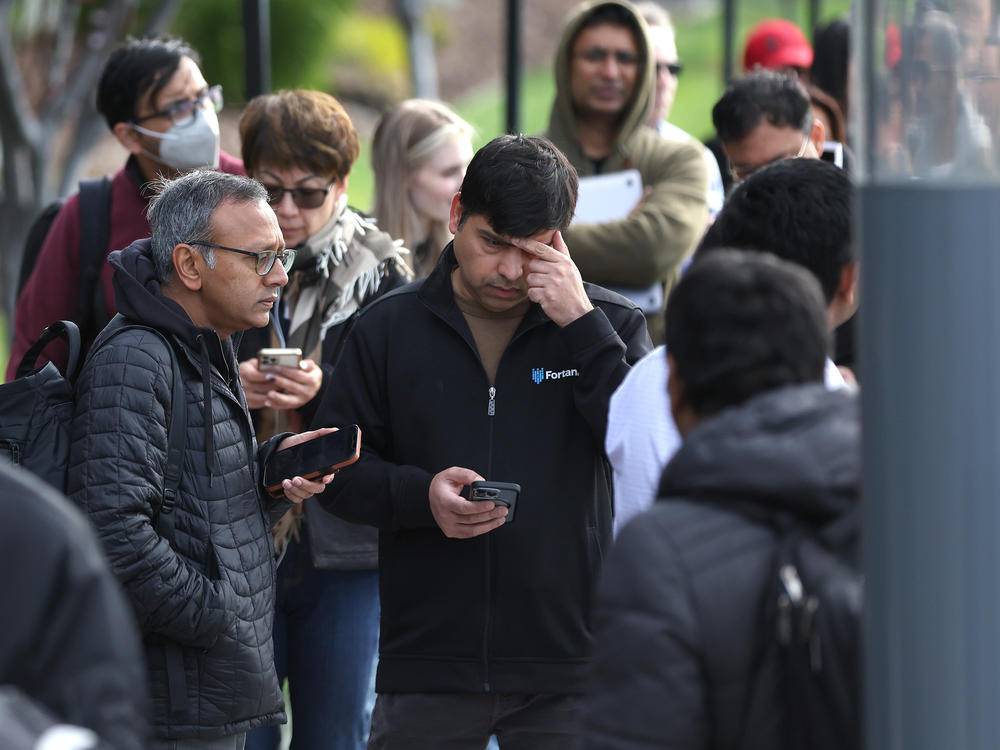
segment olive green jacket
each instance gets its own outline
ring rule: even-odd
[[[644,125],[654,99],[655,65],[644,21],[638,15],[640,63],[635,93],[623,118],[616,144],[601,166],[602,174],[634,168],[640,172],[644,186],[652,190],[628,218],[596,224],[572,224],[564,235],[570,253],[585,280],[604,286],[646,288],[658,282],[664,287],[664,299],[677,280],[682,263],[688,258],[707,225],[708,215],[706,201],[707,173],[701,148],[696,142],[673,142],[662,138],[655,130]],[[558,48],[555,65],[556,96],[546,134],[576,168],[581,177],[595,174],[595,163],[584,155],[579,141],[569,83],[572,43],[583,20],[599,5],[620,5],[635,15],[630,5],[613,1],[581,4],[567,23]],[[654,343],[662,343],[662,310],[646,316]]]

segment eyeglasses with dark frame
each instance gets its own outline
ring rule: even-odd
[[[220,111],[223,105],[222,85],[216,85],[209,88],[195,98],[177,102],[162,110],[141,117],[133,118],[130,122],[135,124],[159,117],[168,117],[173,124],[183,126],[193,123],[197,110],[210,103],[215,112]]]
[[[267,192],[267,202],[273,207],[279,206],[287,192],[296,206],[301,209],[312,209],[319,208],[338,179],[334,178],[325,188],[304,188],[300,187],[292,188],[266,183],[261,183]]]
[[[187,241],[185,244],[215,248],[254,257],[256,258],[255,270],[258,276],[266,276],[272,269],[276,260],[280,260],[286,272],[290,270],[293,264],[296,253],[295,249],[287,248],[281,252],[271,251],[254,252],[221,245],[205,241],[196,241]]]
[[[638,54],[624,50],[611,50],[606,48],[594,46],[586,48],[579,53],[579,57],[591,63],[602,63],[609,57],[613,57],[618,65],[623,66],[634,66],[638,64],[640,59]]]
[[[656,62],[656,71],[658,75],[662,75],[665,72],[669,72],[671,76],[678,77],[683,72],[684,66],[682,60],[678,60],[674,62]]]
[[[797,153],[793,154],[782,154],[764,163],[755,165],[740,165],[730,167],[730,173],[735,184],[738,184],[756,172],[774,163],[788,159],[795,159],[803,157],[810,141],[809,133],[803,136],[803,141]]]

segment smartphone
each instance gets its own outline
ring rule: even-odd
[[[259,351],[257,356],[258,360],[258,368],[263,371],[270,370],[278,366],[294,367],[298,367],[302,358],[302,350],[299,348],[264,348]]]
[[[464,486],[459,495],[471,501],[481,501],[488,500],[500,505],[505,505],[508,509],[506,523],[513,522],[516,509],[516,505],[521,489],[520,484],[490,481],[477,481],[469,485]]]
[[[360,453],[361,431],[357,425],[351,425],[294,446],[273,453],[265,466],[264,477],[264,487],[273,498],[283,496],[282,480],[299,476],[306,479],[313,479],[333,472],[358,460]]]
[[[823,145],[823,150],[821,153],[821,159],[832,163],[839,168],[843,168],[844,160],[844,150],[843,143],[834,141],[825,141]]]

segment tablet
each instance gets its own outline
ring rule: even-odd
[[[573,223],[602,223],[626,218],[640,201],[643,188],[641,175],[637,169],[631,169],[618,172],[579,178],[578,198]]]

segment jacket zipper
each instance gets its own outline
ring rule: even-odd
[[[490,682],[489,659],[489,636],[491,623],[492,587],[492,535],[488,534],[486,539],[485,564],[485,613],[483,633],[482,663],[483,669],[483,690],[488,693],[491,689]],[[492,468],[492,454],[494,431],[494,419],[496,408],[496,389],[493,385],[488,388],[488,398],[487,415],[489,419],[487,463],[487,480]]]

